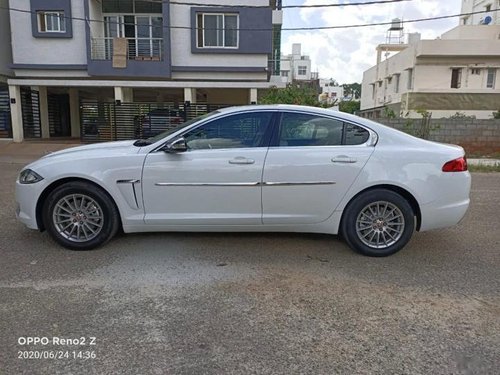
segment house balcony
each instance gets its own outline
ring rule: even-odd
[[[163,38],[122,38],[102,37],[100,38],[91,38],[91,60],[112,60],[115,53],[124,53],[128,60],[143,61],[161,61],[164,59],[163,52]],[[116,51],[115,44],[117,39],[125,39],[126,51]]]

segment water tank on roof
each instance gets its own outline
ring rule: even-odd
[[[397,18],[394,18],[391,23],[391,26],[389,30],[402,30],[403,28],[402,22],[401,19]]]

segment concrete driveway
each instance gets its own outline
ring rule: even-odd
[[[500,246],[499,216],[500,208],[500,174],[473,174],[472,207],[461,224],[451,229],[416,234],[406,249],[391,257],[380,259],[363,257],[351,251],[339,238],[321,235],[285,234],[148,234],[120,236],[102,249],[90,252],[70,252],[55,245],[47,235],[25,229],[14,217],[14,181],[22,165],[0,162],[2,177],[0,184],[0,265],[0,374],[69,373],[94,374],[213,374],[236,373],[282,374],[303,373],[319,374],[390,373],[413,374],[496,374],[500,366]],[[28,337],[47,337],[48,345],[23,345]],[[61,338],[79,340],[85,338],[85,345],[61,345]],[[61,358],[39,359],[29,357],[42,356],[54,351]],[[95,338],[95,345],[88,345]]]

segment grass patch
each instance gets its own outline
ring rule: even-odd
[[[500,164],[490,165],[482,165],[484,164],[479,165],[475,165],[469,164],[468,166],[468,170],[471,172],[484,172],[488,173],[495,172],[500,172]]]

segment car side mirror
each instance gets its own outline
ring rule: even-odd
[[[165,145],[162,149],[162,151],[169,153],[179,153],[184,152],[188,150],[188,147],[186,141],[183,137],[181,137]]]

